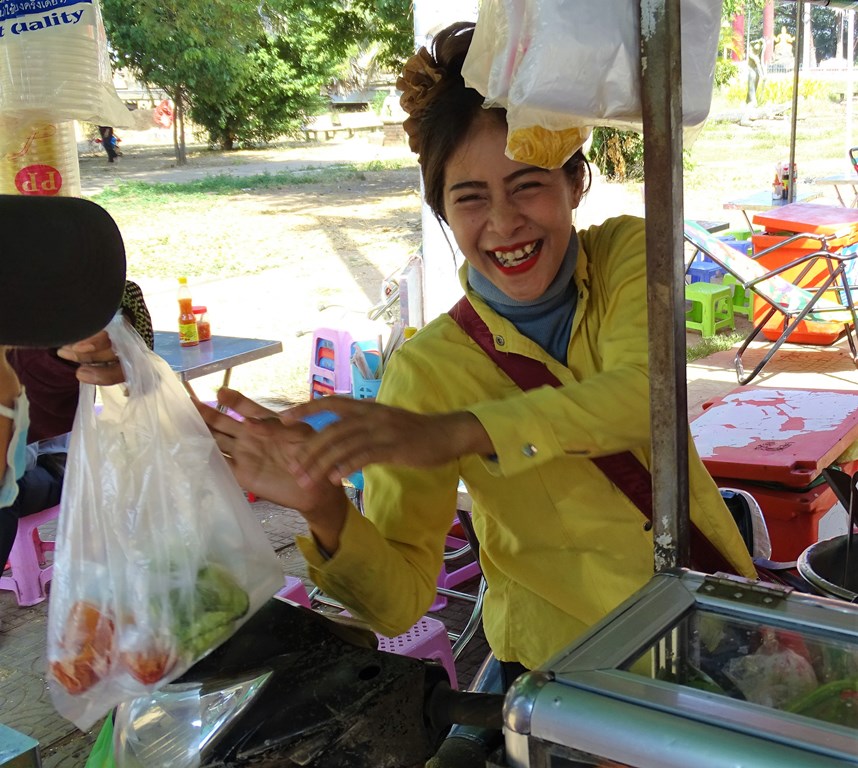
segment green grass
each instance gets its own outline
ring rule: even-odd
[[[735,118],[742,110],[743,105],[716,94],[709,119],[688,149],[692,167],[683,175],[686,189],[709,191],[719,206],[725,200],[756,189],[767,189],[771,183],[775,164],[788,158],[791,120],[788,109],[781,118],[739,121]],[[797,113],[796,142],[796,162],[800,184],[807,177],[825,175],[845,168],[848,163],[845,144],[847,132],[845,105],[833,103],[827,98],[800,98]],[[724,115],[729,115],[729,119],[719,119]]]
[[[745,338],[745,334],[737,332],[704,338],[695,344],[686,348],[686,363],[690,363],[718,352],[730,349]]]
[[[163,278],[183,274],[191,278],[220,279],[257,273],[284,266],[296,257],[283,247],[283,239],[276,236],[276,224],[278,207],[262,199],[257,210],[252,210],[254,196],[313,184],[344,187],[355,181],[365,181],[375,173],[416,167],[414,162],[405,160],[375,161],[244,176],[222,173],[183,183],[124,182],[92,196],[93,200],[105,208],[117,222],[124,236],[130,274],[140,277]],[[235,215],[237,197],[243,201],[244,219],[237,222]],[[268,220],[264,225],[255,217],[264,217]]]
[[[236,176],[228,174],[219,174],[183,183],[160,183],[124,182],[94,195],[92,200],[104,206],[118,202],[148,206],[173,205],[177,198],[204,198],[210,195],[228,195],[297,185],[334,183],[356,179],[365,179],[365,173],[414,167],[412,162],[393,160],[386,161],[377,160],[365,163],[347,164],[323,168],[310,167],[294,172],[286,171],[272,174],[266,173],[249,176]]]

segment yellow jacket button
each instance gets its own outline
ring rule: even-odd
[[[522,447],[522,453],[527,457],[532,457],[536,455],[538,451],[537,447],[532,444],[527,444]]]

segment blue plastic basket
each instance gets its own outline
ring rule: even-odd
[[[377,395],[381,382],[380,378],[368,379],[361,375],[356,366],[351,365],[352,381],[352,396],[356,399],[366,399],[370,398],[374,399]],[[371,371],[377,372],[381,357],[376,344],[372,342],[355,342],[352,347],[359,345],[364,352],[365,357]]]

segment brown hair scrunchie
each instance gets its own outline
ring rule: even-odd
[[[400,106],[410,116],[403,122],[403,127],[407,134],[410,148],[419,157],[421,153],[420,119],[433,98],[432,90],[443,78],[445,73],[425,47],[421,47],[404,65],[402,74],[398,79],[396,85],[402,92],[400,99]]]

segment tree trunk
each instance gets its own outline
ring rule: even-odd
[[[187,159],[185,142],[184,119],[184,105],[183,90],[179,85],[175,89],[173,97],[174,105],[174,117],[173,128],[174,148],[176,160],[176,164],[180,166],[187,164]]]

